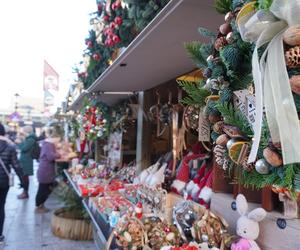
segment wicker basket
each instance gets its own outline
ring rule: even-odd
[[[91,223],[87,220],[83,219],[73,219],[71,215],[66,213],[62,207],[54,212],[51,222],[51,228],[54,235],[59,237],[62,238],[76,240],[92,240],[93,238],[93,234],[92,227]]]

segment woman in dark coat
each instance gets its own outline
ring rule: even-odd
[[[5,136],[5,130],[4,126],[0,123],[0,157],[5,166],[9,173],[11,170],[11,166],[15,171],[18,176],[19,176],[22,186],[22,178],[23,176],[22,169],[19,164],[17,157],[17,153],[15,147],[13,146],[11,141],[6,137]],[[9,178],[6,172],[1,164],[0,165],[0,242],[4,242],[4,236],[2,235],[5,216],[5,203],[7,195],[9,188]]]
[[[22,128],[21,127],[20,135],[24,137],[25,139],[18,145],[20,152],[20,162],[21,166],[23,169],[24,177],[24,181],[23,179],[24,187],[23,185],[24,191],[17,197],[20,199],[26,199],[30,196],[28,195],[29,185],[29,176],[33,176],[33,162],[32,153],[34,146],[36,142],[36,137],[31,126],[26,126]]]
[[[60,158],[60,154],[56,150],[56,145],[60,140],[60,139],[54,128],[51,127],[46,130],[46,139],[42,143],[41,151],[39,161],[39,167],[37,173],[37,178],[39,183],[38,190],[36,196],[36,208],[35,213],[44,213],[50,211],[43,205],[49,196],[52,190],[54,182],[55,176],[55,160]]]

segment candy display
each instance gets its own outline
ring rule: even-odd
[[[227,228],[228,226],[226,222],[219,217],[215,215],[215,214],[208,210],[206,210],[204,214],[197,220],[193,223],[192,232],[192,233],[194,240],[200,243],[207,243],[209,247],[220,247],[223,239],[223,235],[227,232]]]
[[[175,246],[179,246],[181,242],[181,239],[180,234],[178,230],[175,226],[171,225],[169,225],[158,218],[156,217],[150,217],[144,219],[144,223],[145,230],[147,234],[148,245],[151,249],[155,250],[159,250],[162,246],[166,246],[170,245]]]
[[[125,216],[127,217],[122,218],[116,228],[115,232],[116,242],[118,246],[122,247],[123,250],[137,249],[145,245],[146,237],[147,237],[144,229],[144,225],[139,220],[134,218],[135,217],[129,217]]]

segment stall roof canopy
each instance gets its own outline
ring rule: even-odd
[[[205,39],[197,32],[199,26],[207,28],[213,31],[217,31],[219,26],[224,21],[223,16],[219,15],[213,7],[214,0],[171,0],[168,4],[153,20],[133,41],[127,48],[88,89],[88,92],[103,91],[117,92],[124,91],[141,91],[149,89],[175,78],[192,70],[195,66],[192,61],[187,55],[183,45],[186,42]],[[111,104],[121,98],[119,94],[116,98],[111,94],[108,98]]]

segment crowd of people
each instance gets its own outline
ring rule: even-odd
[[[29,198],[29,191],[30,178],[28,178],[34,174],[34,160],[38,161],[37,179],[39,184],[35,199],[35,213],[44,213],[49,211],[44,204],[52,191],[55,179],[55,159],[60,158],[57,148],[60,138],[54,127],[47,127],[39,137],[36,136],[32,127],[28,126],[21,127],[13,139],[6,132],[6,127],[0,123],[0,243],[4,242],[3,229],[5,214],[5,203],[9,188],[12,184],[12,168],[20,181],[20,186],[24,191],[16,198],[23,200]]]

